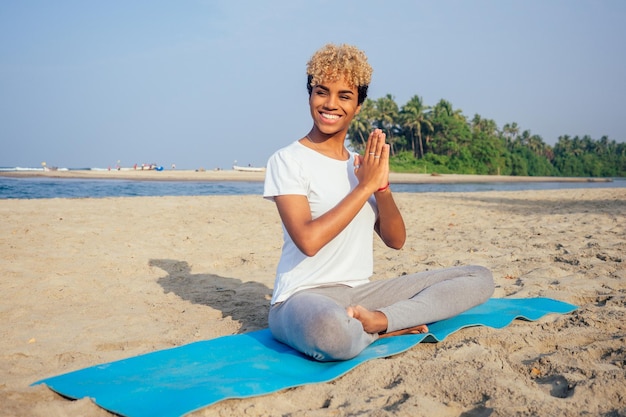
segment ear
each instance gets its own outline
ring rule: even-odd
[[[355,114],[355,116],[358,115],[361,110],[362,105],[360,104],[359,104],[356,109]]]

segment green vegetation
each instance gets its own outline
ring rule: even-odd
[[[359,114],[355,117],[348,133],[351,146],[357,151],[362,151],[370,131],[377,127],[384,131],[391,146],[391,170],[395,172],[475,174],[492,175],[597,177],[626,177],[626,144],[610,140],[605,136],[596,141],[588,136],[581,137],[560,136],[554,147],[546,144],[540,136],[531,134],[530,130],[521,131],[517,123],[507,123],[500,130],[493,120],[483,118],[477,114],[470,121],[459,109],[455,110],[450,102],[442,99],[433,107],[424,105],[421,97],[414,95],[404,106],[399,107],[390,94],[376,100],[366,99]]]

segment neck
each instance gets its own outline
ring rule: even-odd
[[[305,136],[310,142],[319,144],[321,143],[330,144],[335,143],[343,146],[347,132],[338,132],[334,134],[326,134],[321,132],[314,127],[309,133]]]
[[[312,131],[305,135],[306,142],[310,148],[324,155],[334,159],[343,160],[347,159],[349,155],[344,145],[345,135],[334,135],[328,136]]]

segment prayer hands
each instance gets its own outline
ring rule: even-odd
[[[355,173],[360,183],[370,186],[374,192],[387,186],[389,174],[389,163],[390,145],[385,143],[386,135],[379,129],[375,129],[369,136],[365,149],[365,154],[355,156]]]

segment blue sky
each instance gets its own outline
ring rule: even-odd
[[[355,44],[366,52],[375,71],[368,96],[375,99],[390,93],[401,107],[416,93],[430,106],[445,98],[470,118],[475,114],[494,120],[499,127],[514,121],[552,146],[560,135],[588,135],[597,140],[603,135],[620,142],[626,141],[626,124],[622,107],[626,91],[626,2],[621,0],[562,0],[314,1],[243,1],[231,0],[141,1],[26,0],[0,2],[0,166],[39,166],[42,161],[61,167],[101,167],[152,163],[186,169],[230,168],[235,159],[240,164],[264,165],[273,151],[305,135],[311,125],[307,103],[305,65],[313,52],[328,42]]]

